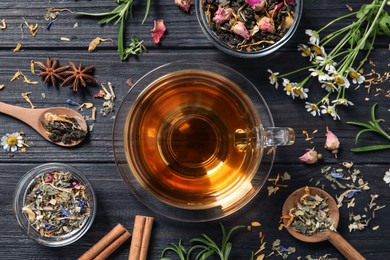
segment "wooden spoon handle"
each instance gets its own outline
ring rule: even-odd
[[[367,259],[364,257],[337,232],[330,232],[328,240],[332,243],[332,245],[336,247],[340,253],[341,253],[349,260],[362,260]]]

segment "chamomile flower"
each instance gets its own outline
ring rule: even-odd
[[[349,80],[345,77],[341,75],[337,74],[335,74],[333,75],[334,79],[334,82],[340,87],[349,88],[350,84]]]
[[[329,75],[325,73],[321,70],[311,68],[308,70],[312,72],[311,73],[310,75],[314,77],[318,77],[319,82],[324,82],[330,79],[330,76]]]
[[[384,180],[386,184],[390,184],[390,169],[387,171],[386,171],[384,176],[383,179]]]
[[[18,147],[23,147],[23,142],[24,144],[23,138],[19,132],[15,132],[10,134],[8,133],[4,136],[1,139],[1,145],[4,147],[2,148],[6,150],[9,152],[13,152],[17,151]]]
[[[313,115],[313,116],[320,115],[320,110],[318,106],[316,104],[308,102],[305,102],[305,107],[309,113]]]
[[[311,61],[313,57],[313,56],[312,52],[309,46],[308,46],[304,44],[299,44],[298,47],[298,51],[301,51],[302,53],[301,55],[304,57],[309,57]]]
[[[355,70],[356,69],[351,68],[348,70],[348,74],[354,84],[362,84],[364,82],[365,78],[365,77]]]
[[[316,56],[316,60],[320,66],[325,66],[325,70],[329,72],[330,73],[334,73],[336,72],[336,68],[334,67],[338,64],[336,62],[332,60],[329,56],[324,57],[322,56]]]
[[[273,72],[269,69],[266,71],[268,72],[272,75],[269,76],[270,83],[271,85],[275,85],[275,87],[277,90],[279,85],[278,81],[278,77],[277,77],[279,74],[279,72]]]
[[[320,46],[316,44],[313,44],[312,49],[315,55],[318,56],[323,56],[323,57],[327,56],[327,55],[323,46]]]
[[[306,32],[305,33],[310,36],[309,41],[312,44],[318,45],[320,40],[320,37],[318,32],[314,30],[308,29],[304,31]]]
[[[291,95],[293,99],[295,98],[294,91],[293,93],[293,88],[292,84],[294,83],[290,83],[290,82],[287,78],[283,78],[283,80],[282,84],[284,87],[284,91],[286,91],[286,94],[290,96]]]
[[[332,101],[332,103],[334,103],[338,105],[342,105],[349,106],[349,105],[353,106],[354,104],[350,101],[344,98],[339,98],[337,99]]]
[[[308,98],[308,94],[306,94],[310,91],[309,90],[308,88],[303,88],[303,87],[298,85],[297,83],[295,86],[294,85],[292,90],[293,94],[297,97],[301,97],[299,98],[304,99]]]
[[[325,81],[321,86],[321,87],[326,89],[329,93],[330,92],[338,91],[338,87],[334,84],[334,82],[329,81]]]
[[[329,106],[328,104],[328,106],[324,105],[322,105],[321,108],[322,109],[321,112],[323,114],[328,114],[335,120],[339,120],[340,118],[341,117],[337,114],[336,110],[336,106],[334,105]]]

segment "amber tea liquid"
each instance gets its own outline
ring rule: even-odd
[[[237,85],[224,77],[213,73],[201,70],[184,70],[169,74],[155,81],[142,92],[130,111],[127,119],[125,131],[126,156],[132,172],[145,188],[152,192],[156,197],[168,204],[183,208],[196,209],[204,209],[220,205],[225,208],[252,190],[250,182],[255,173],[261,158],[262,150],[256,148],[255,130],[260,124],[260,120],[250,100]]]

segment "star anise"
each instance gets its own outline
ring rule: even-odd
[[[45,78],[43,80],[44,83],[48,83],[54,86],[57,86],[57,82],[60,81],[64,81],[63,73],[70,67],[68,66],[63,66],[61,67],[58,60],[57,59],[52,61],[48,56],[45,64],[41,62],[35,62],[40,68],[43,71],[37,76]]]
[[[90,74],[92,74],[94,70],[94,66],[83,67],[82,62],[77,68],[76,65],[72,62],[69,63],[70,67],[70,70],[64,72],[63,74],[65,78],[64,82],[60,85],[63,86],[67,85],[73,82],[73,91],[77,91],[80,86],[86,87],[87,83],[93,84],[97,83],[97,80]]]

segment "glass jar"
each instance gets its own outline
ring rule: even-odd
[[[96,197],[90,183],[84,174],[75,168],[69,165],[61,163],[48,163],[37,166],[26,173],[20,180],[16,187],[16,190],[14,196],[13,209],[17,220],[21,228],[26,234],[30,238],[40,244],[50,247],[61,247],[73,243],[84,235],[92,225],[96,214]],[[44,175],[53,172],[61,172],[70,173],[75,182],[72,188],[79,184],[85,187],[85,192],[86,200],[83,202],[89,213],[83,218],[79,227],[69,231],[68,233],[65,226],[64,235],[42,235],[46,230],[55,226],[49,223],[44,225],[40,231],[35,229],[33,224],[29,218],[29,214],[32,214],[34,218],[42,217],[44,211],[45,212],[52,211],[52,214],[55,214],[52,208],[40,209],[40,215],[32,210],[23,210],[26,204],[26,198],[31,191],[33,186],[38,178]],[[69,187],[59,187],[58,189],[54,189],[65,193],[69,191]],[[66,209],[62,208],[64,216],[64,220],[70,212]],[[51,187],[50,181],[43,181]],[[52,205],[56,204],[55,198],[54,201],[51,201]],[[35,192],[41,192],[39,189]],[[81,202],[78,202],[79,207]]]

